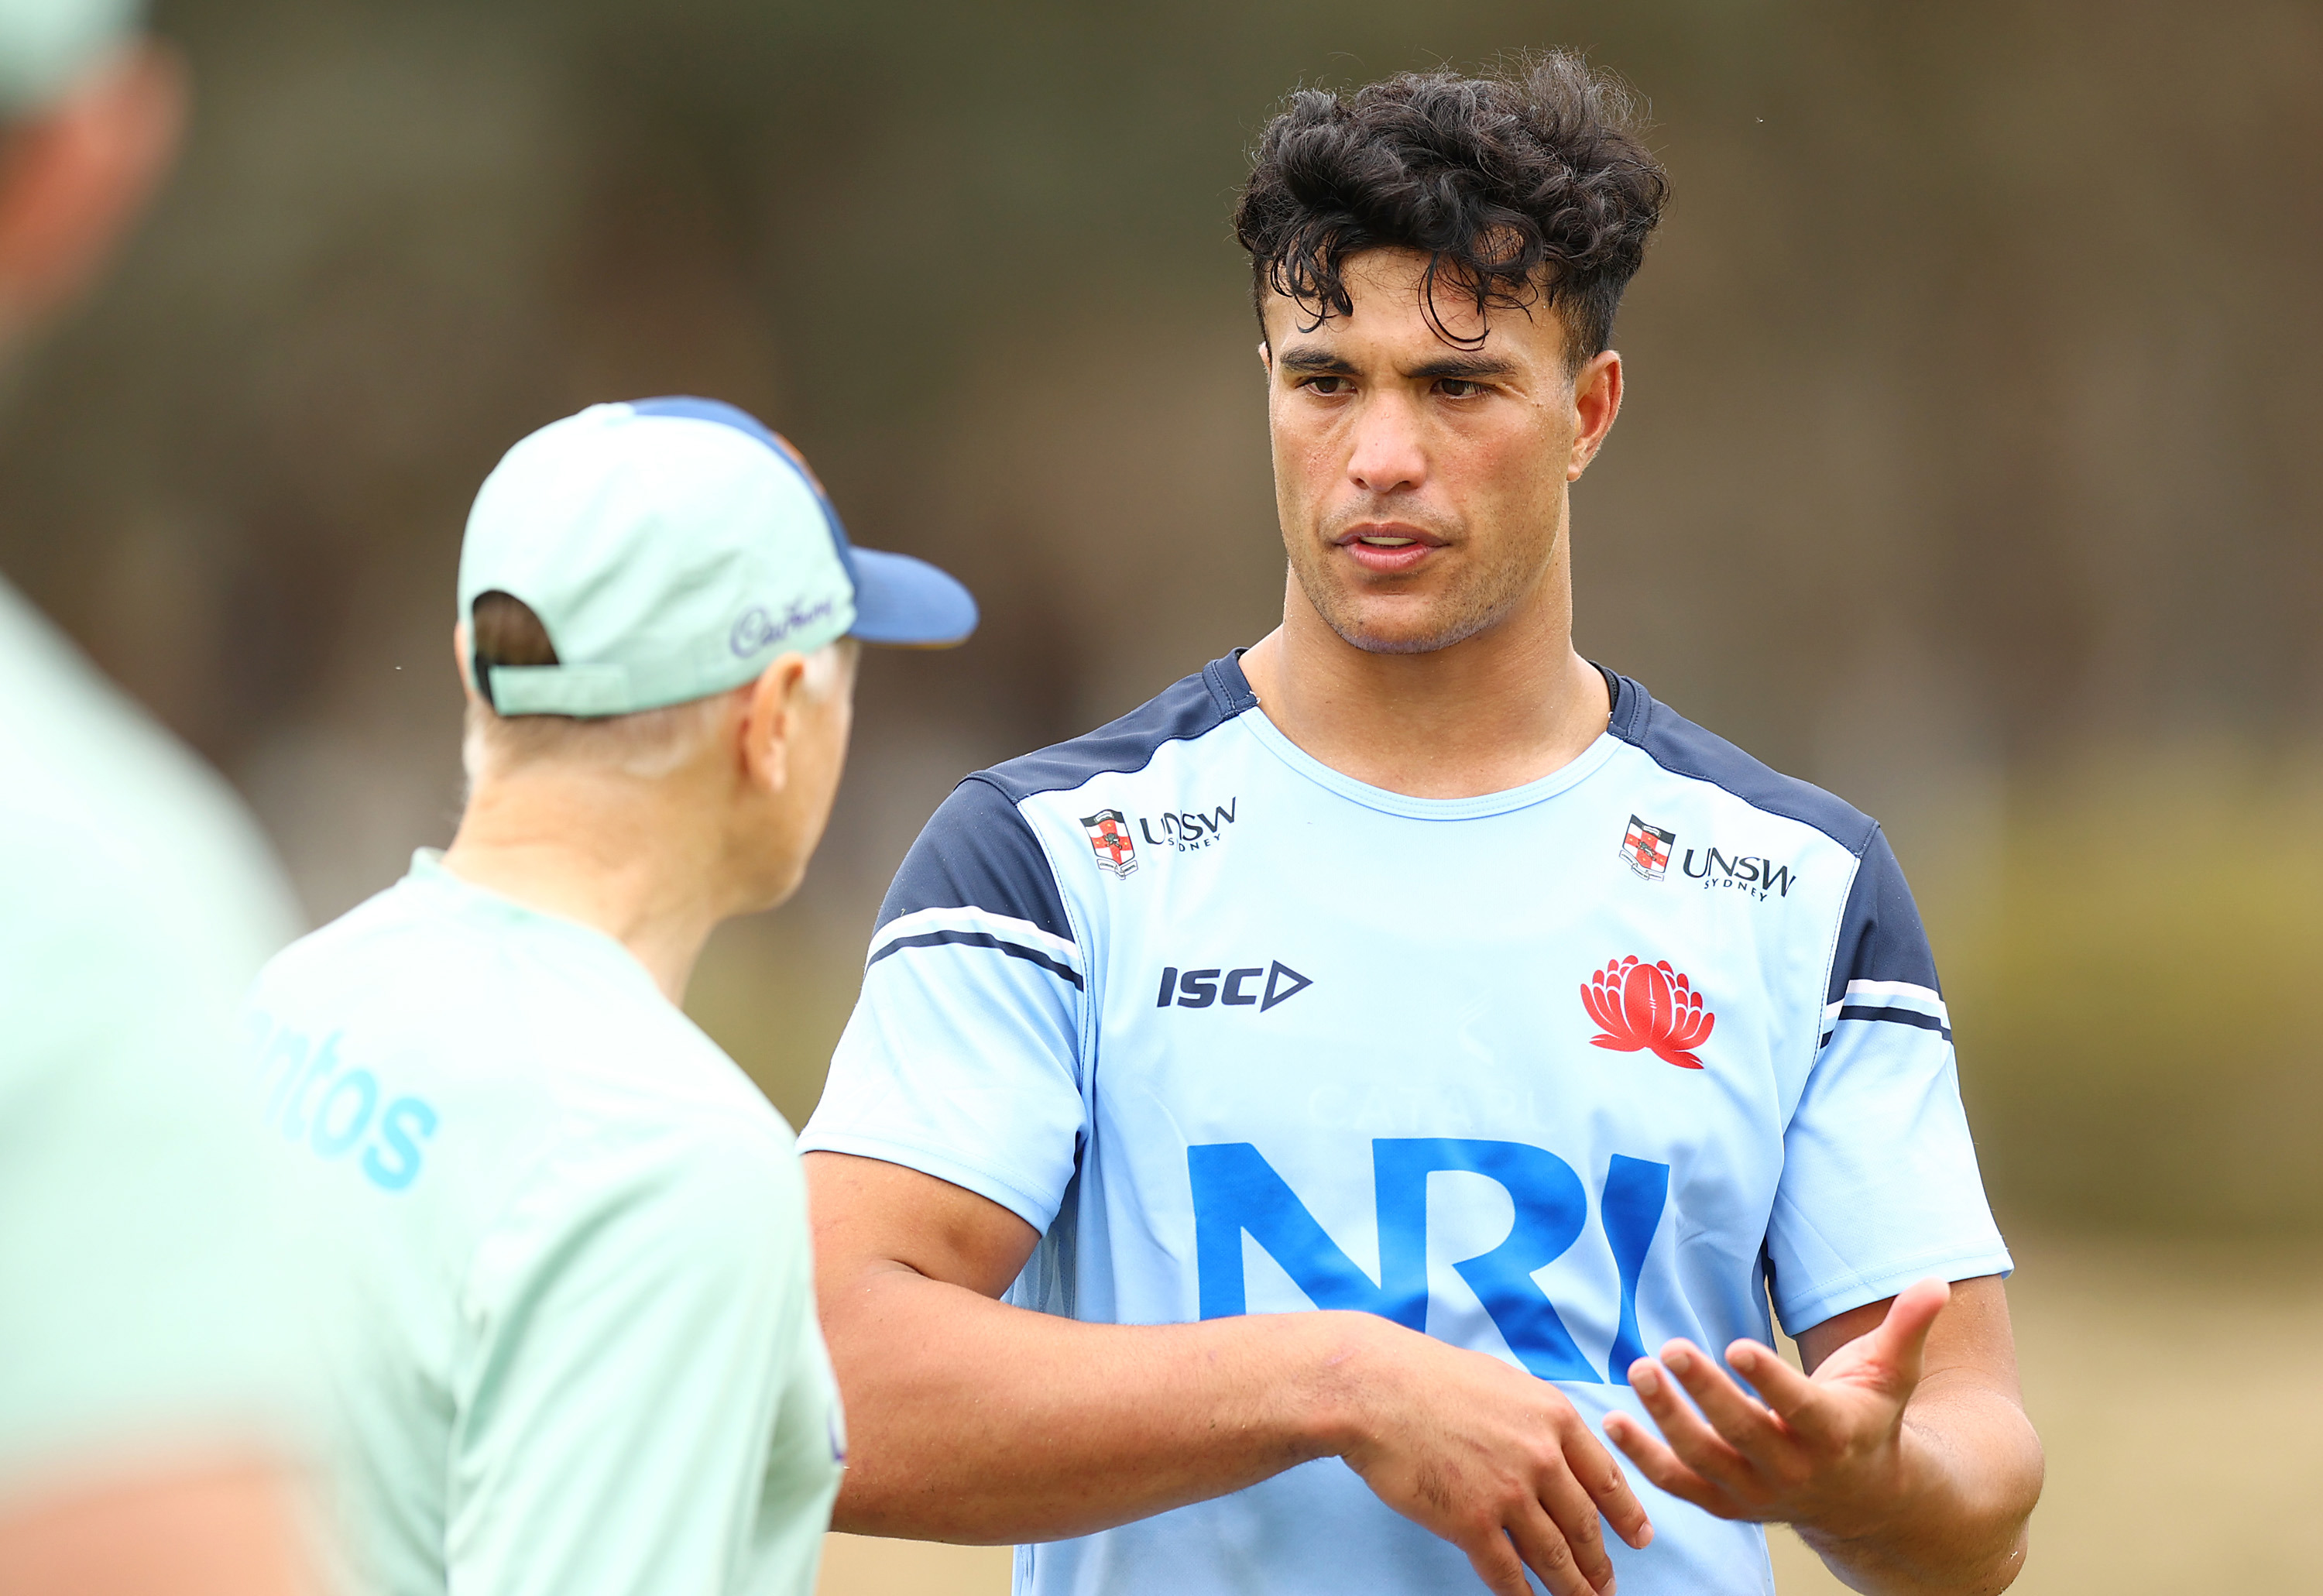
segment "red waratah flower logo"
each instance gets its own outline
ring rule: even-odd
[[[1705,1008],[1700,993],[1692,989],[1687,977],[1675,972],[1666,960],[1649,965],[1632,956],[1610,963],[1580,989],[1586,1012],[1602,1030],[1591,1044],[1606,1050],[1630,1051],[1648,1050],[1669,1064],[1694,1070],[1704,1068],[1692,1050],[1711,1036],[1715,1015]]]

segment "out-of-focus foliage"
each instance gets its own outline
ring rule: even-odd
[[[1938,921],[1987,1165],[2010,1208],[2139,1224],[2323,1225],[2295,1132],[2311,1121],[2293,1008],[2319,916],[2295,788],[2215,786],[2173,798],[2074,775],[2100,748],[2124,772],[2197,744],[2229,770],[2277,766],[2323,739],[2323,386],[2322,10],[2284,0],[1869,5],[1838,0],[1686,0],[1624,8],[1505,0],[843,5],[762,0],[160,0],[159,23],[193,61],[198,116],[183,170],[100,301],[17,371],[0,426],[0,564],[252,793],[318,914],[336,913],[448,833],[459,803],[450,592],[461,518],[482,473],[525,431],[593,399],[698,390],[754,408],[806,448],[861,542],[936,556],[976,586],[988,622],[958,656],[873,657],[842,811],[799,905],[717,946],[696,1004],[795,1116],[812,1102],[881,887],[920,822],[962,771],[1094,725],[1269,625],[1281,583],[1245,280],[1226,223],[1244,148],[1283,89],[1556,43],[1586,48],[1649,96],[1676,198],[1616,332],[1630,366],[1627,413],[1575,500],[1579,641],[1704,724],[1882,815]],[[2287,865],[2243,867],[2257,814]]]
[[[1989,1179],[2004,1209],[2149,1230],[2311,1230],[2323,1221],[2323,1162],[2313,1151],[2323,1116],[2323,1036],[2315,1000],[2323,988],[2323,771],[2254,769],[2229,746],[2100,763],[2028,787],[2015,807],[1992,898],[1952,926],[1946,972],[1967,1091]]]

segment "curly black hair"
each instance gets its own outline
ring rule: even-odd
[[[1422,299],[1434,331],[1449,344],[1472,347],[1483,340],[1451,335],[1435,308],[1439,285],[1473,298],[1478,310],[1545,304],[1562,315],[1575,366],[1608,346],[1615,310],[1667,199],[1667,176],[1641,142],[1636,98],[1619,80],[1560,50],[1516,60],[1496,73],[1474,77],[1446,71],[1400,74],[1345,96],[1316,88],[1295,91],[1263,132],[1234,216],[1236,237],[1253,257],[1253,302],[1262,316],[1270,293],[1287,295],[1318,325],[1332,314],[1353,314],[1343,274],[1351,256],[1384,246],[1427,252]]]

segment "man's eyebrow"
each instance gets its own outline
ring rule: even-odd
[[[1286,370],[1313,373],[1352,374],[1355,369],[1353,364],[1342,357],[1327,350],[1309,346],[1290,350],[1281,355],[1280,362]]]
[[[1502,358],[1478,353],[1444,355],[1409,369],[1403,373],[1408,379],[1472,381],[1509,375],[1516,370],[1514,362]]]

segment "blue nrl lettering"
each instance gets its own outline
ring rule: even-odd
[[[1496,1247],[1454,1264],[1524,1367],[1544,1380],[1627,1384],[1626,1367],[1644,1352],[1635,1308],[1639,1282],[1667,1199],[1668,1165],[1614,1155],[1598,1207],[1621,1282],[1620,1320],[1602,1374],[1587,1361],[1533,1274],[1568,1252],[1586,1229],[1588,1207],[1584,1183],[1569,1164],[1545,1150],[1515,1142],[1416,1137],[1373,1141],[1381,1273],[1377,1280],[1351,1260],[1254,1146],[1245,1142],[1193,1145],[1187,1153],[1194,1210],[1200,1317],[1209,1319],[1247,1312],[1242,1237],[1247,1233],[1318,1307],[1364,1310],[1424,1333],[1428,1317],[1427,1177],[1441,1170],[1483,1174],[1508,1190],[1515,1211],[1510,1232]]]

